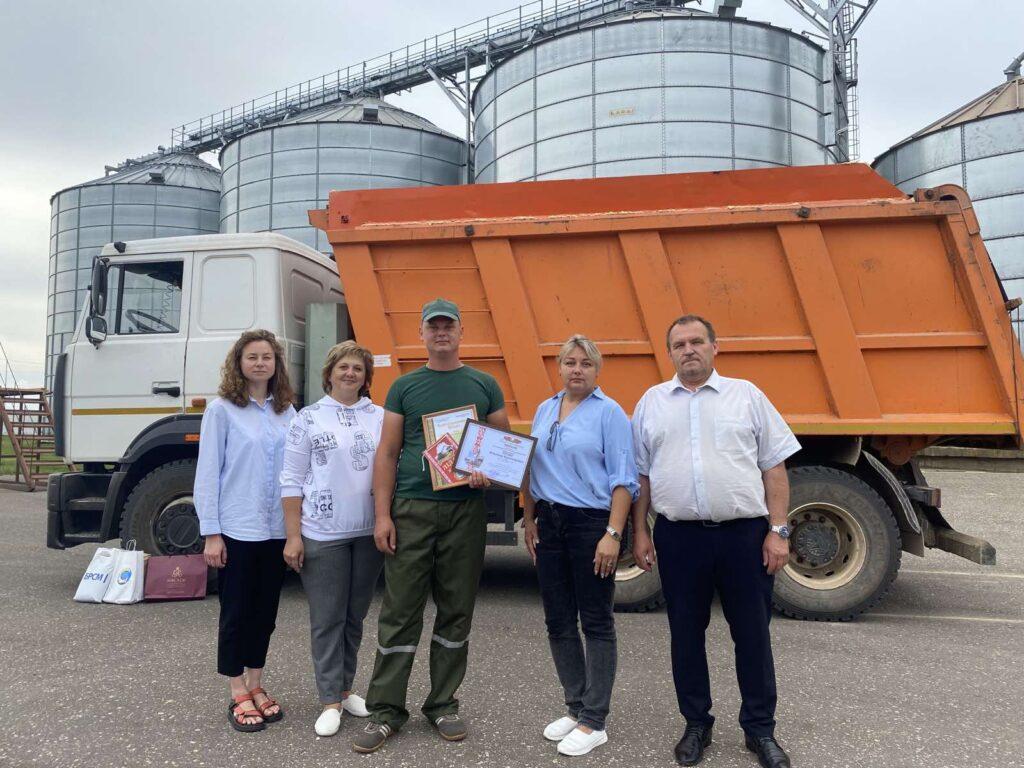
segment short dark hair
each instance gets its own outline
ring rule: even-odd
[[[676,319],[669,327],[666,332],[666,347],[670,349],[670,335],[673,328],[677,326],[696,322],[701,324],[707,329],[709,340],[713,344],[716,340],[716,333],[711,323],[703,317],[693,314],[686,314]]]

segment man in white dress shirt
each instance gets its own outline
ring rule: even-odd
[[[642,492],[633,507],[634,555],[638,564],[649,571],[657,557],[670,626],[673,677],[680,711],[687,725],[673,752],[680,765],[697,765],[710,741],[714,722],[704,638],[716,589],[735,645],[736,669],[742,701],[739,719],[747,744],[765,768],[790,768],[789,758],[774,739],[776,688],[769,629],[774,574],[789,560],[787,517],[790,491],[784,462],[801,448],[796,438],[764,394],[749,381],[723,377],[713,369],[718,346],[711,322],[692,314],[676,319],[667,332],[667,343],[677,376],[649,389],[637,404],[633,417],[634,442]],[[649,508],[658,514],[652,541],[647,522]]]

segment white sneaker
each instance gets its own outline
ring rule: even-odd
[[[316,721],[314,728],[315,732],[318,736],[327,737],[334,736],[338,731],[340,727],[342,715],[340,710],[335,708],[325,708]]]
[[[595,730],[588,734],[576,728],[558,743],[557,750],[560,754],[571,756],[581,756],[587,754],[595,748],[607,742],[608,738],[605,730]]]
[[[565,716],[549,724],[543,731],[543,735],[547,740],[559,742],[577,727],[577,721],[571,717]]]
[[[349,694],[349,696],[342,701],[342,707],[344,711],[356,717],[368,717],[370,714],[366,706],[365,700],[361,697],[355,694]]]

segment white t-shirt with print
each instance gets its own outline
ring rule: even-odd
[[[372,535],[374,526],[374,511],[372,495],[372,476],[374,459],[381,432],[384,410],[364,396],[351,407],[343,405],[328,395],[317,402],[302,409],[292,421],[286,437],[283,469],[280,477],[282,497],[302,497],[301,533],[305,537],[322,541],[328,541]]]

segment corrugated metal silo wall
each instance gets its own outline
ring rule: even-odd
[[[437,133],[405,127],[354,122],[294,123],[252,132],[225,146],[221,154],[222,176],[221,233],[274,231],[288,236],[330,255],[334,255],[324,233],[308,225],[307,211],[325,206],[331,190],[370,189],[459,184],[464,160],[464,142]]]
[[[828,163],[837,161],[825,133],[824,49],[791,32],[752,22],[711,17],[669,15],[644,17],[589,28],[539,43],[496,66],[480,83],[475,91],[476,141],[475,177],[478,183],[680,172]]]

